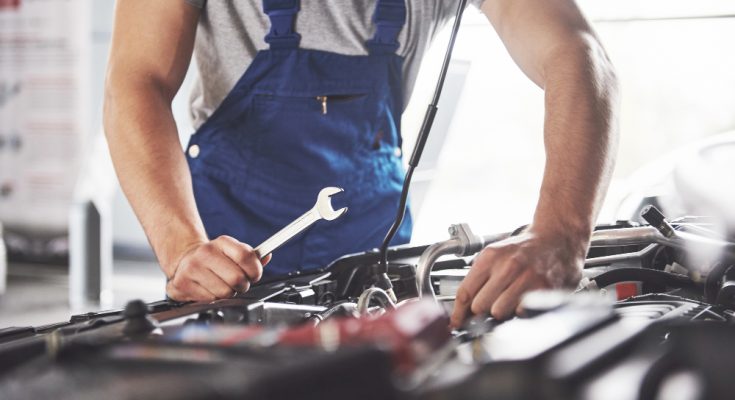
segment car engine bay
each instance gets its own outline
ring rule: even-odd
[[[223,399],[239,398],[278,399],[296,397],[310,399],[460,399],[487,398],[582,399],[729,398],[735,385],[727,375],[735,350],[735,245],[719,235],[712,218],[688,217],[669,222],[655,207],[646,207],[641,214],[648,224],[624,222],[596,227],[579,287],[575,292],[541,291],[528,293],[522,301],[523,315],[501,322],[487,315],[475,316],[460,329],[451,330],[448,317],[457,287],[469,269],[474,254],[488,244],[521,231],[484,236],[475,235],[466,224],[452,225],[449,240],[426,246],[393,247],[388,250],[388,274],[399,302],[374,285],[380,272],[378,251],[345,256],[322,269],[262,282],[234,298],[207,303],[178,303],[166,300],[147,304],[135,299],[123,309],[75,315],[69,321],[37,327],[0,329],[0,390],[3,399],[39,398],[76,399],[96,398]]]

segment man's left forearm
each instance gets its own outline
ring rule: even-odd
[[[512,57],[527,76],[545,90],[546,113],[544,135],[547,160],[537,208],[531,226],[522,233],[485,247],[475,259],[472,267],[457,290],[452,320],[453,326],[460,326],[469,315],[490,312],[494,318],[504,319],[519,311],[523,294],[534,289],[574,287],[580,279],[591,232],[609,183],[617,142],[617,82],[611,64],[589,25],[573,0],[485,0],[482,9],[503,41]]]
[[[618,139],[616,118],[618,98],[618,84],[613,68],[600,44],[589,34],[576,41],[560,47],[549,53],[543,65],[545,100],[545,111],[544,138],[546,153],[546,164],[538,203],[531,227],[532,231],[539,235],[557,235],[582,245],[579,251],[586,251],[587,243],[608,187],[614,163]]]

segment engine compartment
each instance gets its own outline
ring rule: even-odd
[[[214,399],[247,398],[257,399],[309,398],[330,399],[459,399],[488,398],[581,399],[730,398],[735,385],[726,375],[735,351],[735,268],[735,245],[719,236],[708,218],[684,218],[670,223],[654,213],[647,225],[625,222],[596,227],[581,283],[574,293],[554,291],[531,292],[523,299],[524,315],[503,322],[483,315],[473,317],[460,329],[450,331],[447,313],[451,308],[457,286],[469,269],[474,255],[485,244],[514,233],[477,237],[464,224],[451,227],[449,241],[428,245],[390,248],[387,272],[398,302],[373,285],[380,271],[377,251],[345,256],[325,268],[260,283],[234,298],[207,303],[129,302],[125,309],[74,315],[69,321],[36,327],[0,329],[0,393],[4,399],[53,397],[59,399],[107,398]]]

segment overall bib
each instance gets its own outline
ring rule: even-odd
[[[263,8],[270,20],[271,28],[265,39],[270,49],[258,52],[251,64],[219,107],[191,138],[186,150],[197,207],[210,239],[226,234],[255,247],[312,207],[320,190],[327,186],[343,187],[346,192],[333,196],[334,209],[347,206],[350,210],[339,219],[329,222],[318,222],[301,235],[275,251],[271,262],[264,270],[264,276],[276,276],[325,266],[342,255],[370,250],[380,245],[393,220],[399,200],[404,173],[399,129],[402,110],[402,58],[395,53],[398,47],[397,37],[405,22],[406,12],[404,0],[378,0],[373,20],[376,27],[375,36],[366,43],[369,55],[353,56],[299,48],[300,35],[293,30],[300,0],[263,0]],[[409,213],[392,244],[408,243],[412,225]]]

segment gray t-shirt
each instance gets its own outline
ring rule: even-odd
[[[199,73],[191,95],[191,113],[194,127],[198,128],[216,109],[249,65],[257,52],[268,47],[264,39],[270,26],[267,16],[262,11],[262,0],[186,0],[189,4],[202,9],[195,41],[195,58]],[[365,42],[373,36],[375,30],[372,18],[377,0],[301,0],[301,9],[297,15],[295,30],[301,34],[300,47],[349,55],[367,55]],[[404,97],[407,101],[413,87],[421,59],[435,34],[454,16],[458,0],[406,0],[407,19],[398,39],[400,43],[398,54],[405,58],[404,71]],[[469,0],[472,5],[479,6],[483,0]]]

